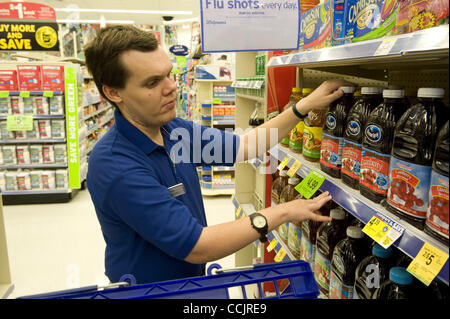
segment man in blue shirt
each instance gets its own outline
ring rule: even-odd
[[[195,165],[233,165],[237,159],[244,160],[251,154],[263,154],[270,146],[270,129],[276,128],[280,137],[287,135],[302,116],[314,108],[324,108],[344,93],[337,88],[347,83],[343,81],[327,81],[292,109],[285,112],[250,133],[240,137],[229,132],[208,128],[177,118],[175,110],[176,86],[171,77],[172,63],[157,41],[153,34],[130,26],[113,26],[101,29],[96,38],[85,47],[86,63],[102,96],[115,106],[115,124],[110,130],[96,145],[90,156],[87,183],[101,227],[106,244],[105,263],[106,274],[111,282],[118,282],[123,274],[132,274],[139,284],[199,275],[203,273],[205,263],[232,254],[287,221],[294,222],[310,219],[327,222],[329,217],[323,217],[314,213],[331,198],[327,192],[313,200],[298,200],[261,210],[258,215],[262,223],[247,217],[233,222],[207,227],[201,192]],[[258,143],[249,142],[251,133],[258,139],[265,135],[266,145],[258,148]]]

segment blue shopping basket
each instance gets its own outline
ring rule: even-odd
[[[208,270],[208,275],[148,284],[136,285],[132,276],[122,277],[121,282],[125,277],[126,282],[115,283],[113,288],[102,289],[95,286],[67,290],[51,293],[20,297],[20,299],[154,299],[158,298],[173,299],[229,299],[234,296],[229,292],[238,291],[239,298],[246,299],[250,298],[273,299],[288,298],[303,299],[316,299],[319,294],[319,290],[308,262],[300,261],[292,261],[288,262],[261,264],[255,265],[246,270],[237,268],[229,270],[222,270],[219,265],[213,264]],[[275,291],[272,295],[266,296],[262,288],[265,283],[273,284]],[[217,274],[212,274],[212,269],[217,269]],[[253,295],[248,295],[249,291],[253,291]]]

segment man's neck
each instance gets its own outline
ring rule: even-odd
[[[137,128],[143,133],[151,140],[155,143],[161,146],[164,146],[164,142],[160,126],[150,126],[144,125],[135,120],[127,114],[124,113],[126,112],[121,112],[122,114],[125,118],[127,120],[133,125]]]

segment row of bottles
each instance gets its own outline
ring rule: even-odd
[[[442,101],[445,91],[438,88],[420,88],[417,94],[418,102],[411,106],[402,89],[384,89],[376,87],[361,87],[361,97],[354,99],[355,86],[341,87],[344,92],[343,96],[331,104],[327,111],[312,110],[304,121],[293,129],[298,141],[299,131],[303,127],[303,144],[293,142],[285,144],[295,152],[302,153],[304,158],[310,161],[320,161],[320,168],[332,177],[341,178],[344,183],[359,191],[364,196],[376,203],[382,203],[390,211],[406,220],[416,227],[425,231],[448,245],[449,235],[449,191],[448,178],[449,134],[448,121],[444,126],[446,109]]]
[[[426,293],[426,298],[448,299],[448,287],[438,280],[433,281],[429,287],[425,286],[405,270],[411,261],[409,257],[392,247],[385,249],[375,243],[362,232],[363,224],[331,200],[319,210],[319,214],[333,218],[330,222],[323,223],[310,220],[295,224],[287,223],[279,227],[278,233],[295,258],[309,262],[314,273],[321,295],[331,299],[414,299]],[[300,181],[298,177],[288,178],[286,170],[281,170],[272,187],[272,205],[302,197],[294,188]]]

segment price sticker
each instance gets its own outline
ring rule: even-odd
[[[43,97],[49,97],[49,98],[53,97],[54,94],[53,91],[44,91],[43,93]]]
[[[20,97],[25,98],[29,98],[30,96],[30,91],[21,91],[19,94]]]
[[[362,231],[384,248],[386,249],[393,244],[396,240],[402,236],[404,232],[404,228],[399,224],[393,221],[380,213],[378,213],[372,217],[370,221],[366,224]]]
[[[301,162],[297,160],[296,159],[294,163],[288,171],[287,174],[290,177],[294,177],[296,174],[301,165]]]
[[[279,251],[274,258],[274,261],[277,262],[281,262],[284,258],[286,255],[286,251],[282,246]]]
[[[389,54],[389,53],[395,44],[397,40],[397,38],[387,38],[389,39],[384,39],[377,49],[376,50],[373,55],[376,56],[385,55]]]
[[[290,159],[289,157],[285,157],[282,162],[281,162],[277,168],[280,171],[284,169],[288,163],[289,163]]]
[[[312,170],[295,188],[303,197],[307,199],[311,198],[314,193],[318,190],[323,183],[325,179],[325,177],[321,174],[314,170]]]
[[[236,218],[239,219],[240,214],[242,209],[240,205],[236,210],[235,213]]]
[[[417,278],[426,285],[428,286],[434,279],[437,276],[448,259],[448,254],[437,248],[428,243],[424,243],[424,244],[419,252],[408,267],[407,270],[409,272]]]
[[[5,98],[9,97],[9,91],[0,91],[0,98]]]
[[[222,102],[221,98],[213,98],[213,104],[222,104]]]
[[[29,131],[33,130],[33,116],[31,115],[8,115],[7,118],[7,131]]]
[[[273,238],[273,239],[269,244],[267,248],[267,252],[271,252],[276,246],[277,245],[277,241],[276,238]]]

